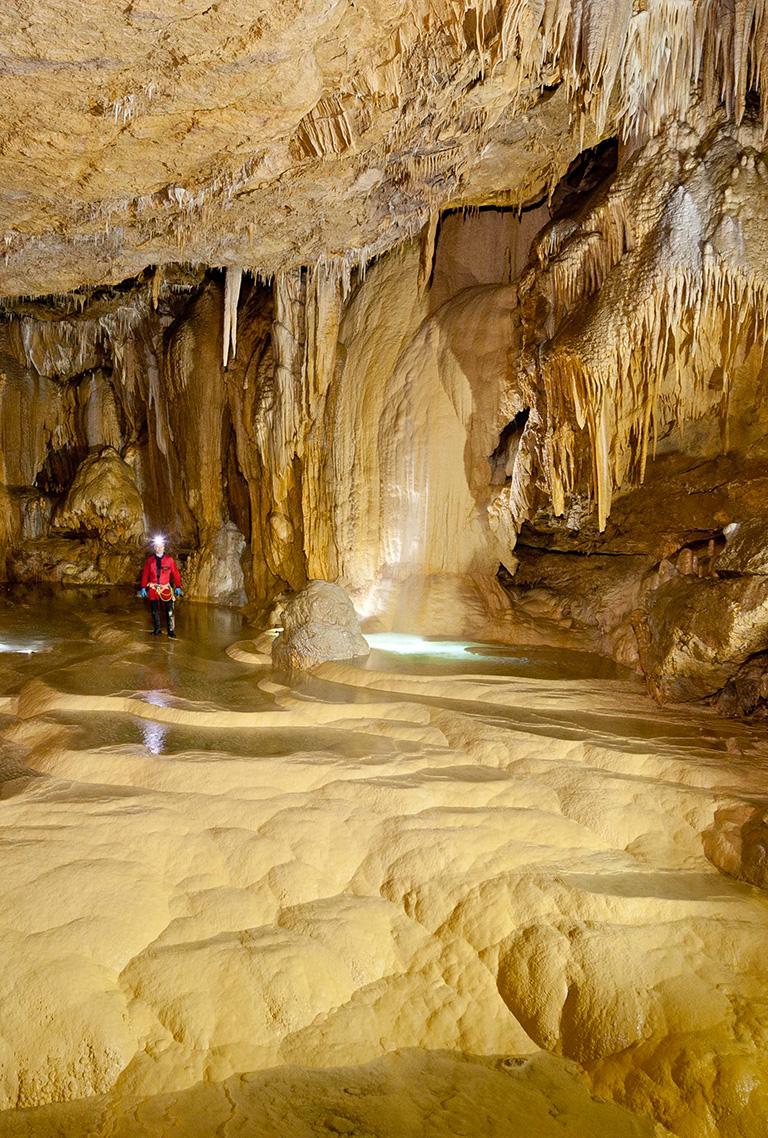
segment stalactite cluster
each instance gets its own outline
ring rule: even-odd
[[[545,391],[547,412],[540,445],[546,460],[546,478],[555,513],[564,514],[568,496],[584,490],[584,471],[579,466],[578,433],[587,429],[591,454],[591,490],[597,503],[600,528],[604,530],[615,490],[642,477],[657,440],[671,422],[693,421],[714,411],[721,420],[723,441],[727,449],[730,391],[736,369],[765,342],[768,284],[762,238],[746,211],[764,197],[761,128],[714,125],[707,131],[707,151],[702,154],[698,133],[672,126],[629,161],[599,202],[578,221],[553,222],[538,244],[537,262],[520,283],[528,352],[521,362]]]
[[[119,14],[107,6],[87,20],[74,13],[65,35],[54,3],[37,5],[32,19],[10,4],[3,29],[9,63],[0,85],[10,141],[0,160],[0,228],[4,257],[0,272],[0,294],[44,293],[135,276],[147,265],[188,261],[253,266],[269,274],[357,250],[390,248],[445,205],[504,197],[522,204],[545,183],[553,185],[576,152],[592,138],[614,133],[630,141],[654,136],[668,117],[684,120],[699,103],[740,123],[765,68],[768,12],[762,1],[649,0],[641,5],[590,0],[394,2],[373,14],[346,2],[331,12],[265,10],[255,24],[230,0],[181,21],[172,10],[154,13],[147,25],[129,8]],[[96,36],[105,62],[85,80],[76,58],[62,62],[50,46],[60,41],[89,44]],[[48,109],[23,74],[30,42],[56,78]],[[340,26],[349,48],[342,65],[333,55]],[[146,51],[147,35],[176,46],[154,53]],[[23,219],[15,205],[20,190],[27,196]],[[316,45],[311,67],[305,60],[305,44]],[[233,97],[231,74],[245,77]],[[516,185],[509,186],[510,167],[517,167]],[[122,59],[119,73],[106,59]]]

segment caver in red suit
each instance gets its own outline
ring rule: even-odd
[[[175,638],[174,603],[174,596],[181,596],[181,578],[175,560],[165,552],[164,540],[157,538],[153,543],[154,552],[147,557],[143,569],[141,579],[141,596],[149,599],[153,625],[153,635],[161,635],[160,607],[164,608],[169,638]]]

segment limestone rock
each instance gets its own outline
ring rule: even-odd
[[[698,699],[717,693],[749,655],[763,648],[768,639],[768,580],[747,577],[730,580],[703,579],[676,575],[653,592],[649,600],[647,617],[649,640],[645,647],[643,663],[650,689],[658,698],[674,701]]]
[[[174,1138],[199,1138],[229,1131],[258,1138],[421,1138],[425,1133],[437,1138],[482,1134],[483,1138],[509,1138],[524,1131],[538,1138],[600,1134],[601,1138],[673,1138],[670,1132],[642,1116],[592,1095],[574,1063],[544,1052],[529,1056],[481,1057],[423,1049],[402,1049],[361,1065],[302,1068],[284,1065],[268,1071],[236,1074],[223,1081],[206,1080],[184,1088],[139,1099],[113,1094],[32,1109],[14,1117],[0,1114],[1,1138],[76,1138],[99,1133],[104,1116],[109,1118],[110,1138],[160,1138],[162,1128],[172,1124]]]
[[[719,557],[717,564],[719,571],[736,572],[745,574],[768,575],[768,519],[763,515],[749,519],[744,523],[734,522],[725,549]]]
[[[53,505],[50,497],[31,491],[24,495],[21,504],[22,531],[21,535],[23,539],[33,540],[42,538],[46,536],[50,525]]]
[[[488,595],[500,562],[510,562],[516,529],[508,505],[503,522],[491,517],[491,457],[506,423],[525,405],[526,393],[509,375],[509,358],[519,342],[516,288],[500,282],[462,290],[430,313],[431,297],[419,284],[421,249],[414,241],[376,264],[342,310],[337,330],[328,316],[332,343],[322,345],[321,370],[311,385],[316,392],[311,418],[298,450],[303,470],[301,507],[294,529],[303,530],[308,577],[345,580],[365,616],[388,626],[405,615],[419,622],[409,629],[457,635],[478,627],[475,598],[448,606],[448,624],[435,628],[434,617],[442,605],[425,604],[419,593],[441,593],[441,583],[453,579],[453,601],[473,592],[459,581],[483,576]],[[521,465],[526,445],[524,433],[511,468]],[[511,244],[517,234],[509,225],[507,237]]]
[[[768,654],[762,652],[746,660],[728,681],[715,700],[715,706],[720,714],[728,716],[742,716],[763,719],[768,718]]]
[[[548,611],[564,628],[573,627],[591,639],[593,649],[612,655],[619,663],[635,668],[638,664],[637,638],[632,626],[633,615],[639,607],[644,577],[650,566],[650,559],[638,556],[572,555],[527,547],[518,547],[520,566],[509,586],[516,603],[530,609],[535,602],[540,611]]]
[[[673,449],[650,465],[644,484],[627,490],[616,501],[604,532],[599,532],[594,507],[587,507],[578,519],[540,508],[522,530],[516,548],[519,565],[516,574],[505,582],[516,609],[537,607],[566,628],[569,622],[592,640],[593,647],[640,671],[647,669],[650,690],[659,698],[674,700],[717,696],[716,707],[721,714],[763,716],[766,682],[760,654],[766,646],[761,602],[766,564],[764,506],[768,485],[764,451],[754,442],[748,455],[741,445],[725,455],[715,454],[703,461],[679,449],[683,425]],[[761,413],[749,391],[745,371],[732,394],[746,418],[759,423]],[[696,445],[706,454],[717,440],[697,434]]]
[[[307,587],[284,603],[282,617],[283,630],[273,643],[272,652],[273,665],[280,670],[305,669],[325,661],[350,659],[369,655],[369,647],[360,630],[359,622],[351,601],[343,589],[338,585],[327,581],[312,580]]]
[[[100,453],[87,457],[79,468],[63,506],[54,515],[52,525],[53,530],[91,533],[95,531],[106,543],[113,544],[132,539],[140,541],[145,531],[143,503],[132,470],[113,448],[105,448]]]
[[[80,432],[90,450],[109,446],[116,450],[120,449],[122,437],[116,400],[111,384],[103,371],[93,371],[82,378],[78,383],[77,398],[80,420]]]
[[[255,16],[233,0],[223,0],[216,10],[173,3],[147,13],[105,6],[87,15],[77,8],[63,26],[55,0],[43,0],[31,21],[16,2],[4,14],[3,33],[10,74],[0,85],[6,130],[27,142],[12,147],[0,162],[0,208],[5,254],[0,270],[0,293],[45,293],[129,276],[145,267],[183,259],[198,263],[251,265],[258,247],[260,267],[271,273],[326,258],[359,261],[370,247],[376,255],[423,226],[432,203],[458,198],[471,172],[481,195],[503,192],[512,166],[517,170],[521,203],[545,184],[553,165],[565,169],[578,143],[567,127],[571,105],[559,72],[580,89],[584,72],[574,63],[571,36],[589,35],[590,19],[579,14],[544,23],[515,11],[486,20],[468,3],[391,0],[381,3],[285,6],[268,0]],[[620,59],[634,76],[626,96],[635,115],[638,65],[623,15],[607,22],[592,50],[596,60],[610,47],[611,66],[596,66],[593,81],[602,92],[596,117],[603,121]],[[31,53],[56,76],[47,100],[25,80]],[[431,110],[425,117],[411,93],[430,89]],[[641,87],[643,112],[655,106],[653,84]],[[556,77],[556,90],[544,101],[540,89]],[[98,56],[105,63],[96,69],[87,61]]]
[[[134,584],[141,560],[135,545],[127,546],[92,540],[77,541],[63,537],[50,537],[27,542],[8,556],[8,579],[17,582],[39,582],[68,585],[101,585]]]
[[[747,803],[717,809],[714,821],[703,835],[704,850],[709,860],[725,873],[768,891],[768,810]]]
[[[63,320],[37,319],[33,315],[21,319],[13,328],[11,334],[18,352],[27,359],[38,376],[53,379],[60,383],[100,368],[105,362],[105,345],[96,326],[76,320]]]
[[[32,19],[21,0],[8,0],[1,27],[7,66],[0,87],[8,144],[0,160],[0,222],[4,236],[1,293],[45,293],[132,275],[142,268],[183,258],[196,263],[250,265],[258,248],[260,267],[270,273],[347,252],[353,262],[368,248],[379,254],[445,204],[484,203],[507,190],[510,170],[517,172],[513,204],[530,202],[573,157],[580,136],[653,136],[666,115],[686,116],[697,102],[724,103],[735,119],[743,117],[748,83],[766,71],[760,8],[702,0],[656,8],[596,0],[559,0],[557,7],[510,0],[493,9],[463,0],[397,0],[283,5],[267,0],[254,13],[234,0],[221,0],[214,8],[173,2],[154,7],[74,5],[63,23],[57,0],[39,0]],[[710,248],[721,246],[732,219],[708,232]],[[42,86],[29,81],[31,62],[53,80]],[[428,91],[431,109],[426,115],[416,94]],[[661,52],[668,82],[657,83]]]

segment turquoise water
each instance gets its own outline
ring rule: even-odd
[[[606,658],[592,653],[537,646],[514,647],[506,644],[454,640],[400,633],[365,634],[373,652],[361,666],[375,670],[393,670],[407,674],[485,674],[557,679],[586,678],[624,678],[632,674]]]

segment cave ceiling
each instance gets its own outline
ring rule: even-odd
[[[0,7],[2,140],[0,147],[0,296],[31,296],[120,281],[152,265],[183,263],[242,267],[267,274],[306,263],[355,265],[418,232],[440,209],[490,203],[525,205],[552,187],[581,148],[611,133],[627,138],[654,132],[666,114],[685,115],[694,100],[719,103],[739,118],[751,78],[759,77],[766,35],[762,5],[699,0],[539,0],[534,4],[511,0],[260,0],[127,0],[72,4],[57,0],[8,0]]]

